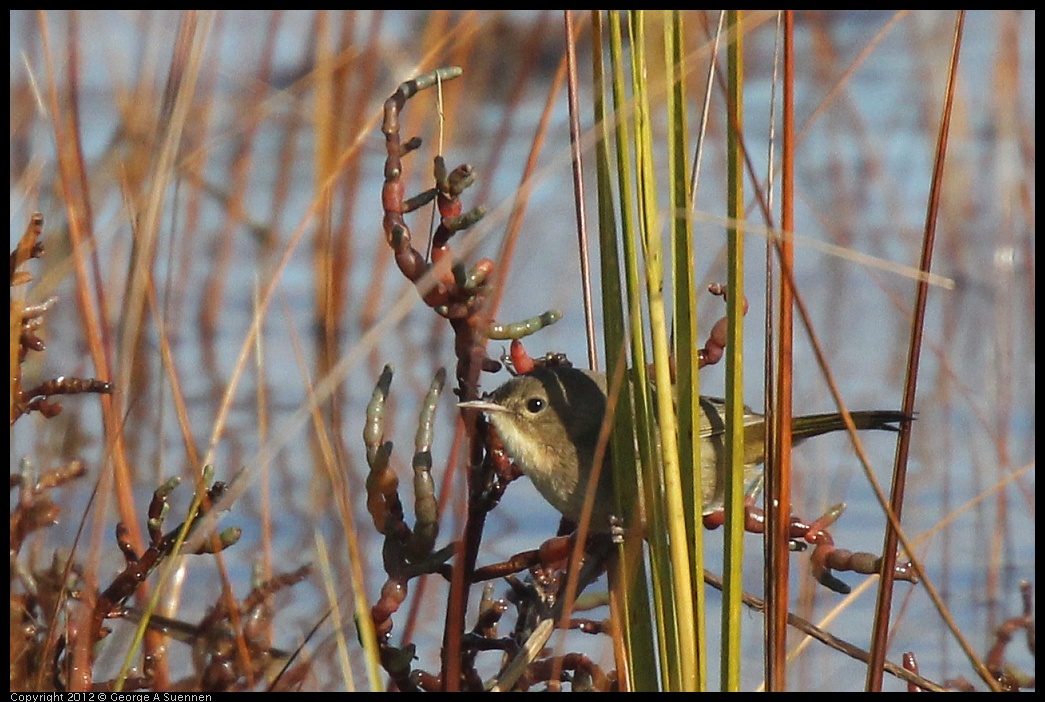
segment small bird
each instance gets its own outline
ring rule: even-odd
[[[585,370],[556,366],[537,369],[510,379],[482,400],[459,403],[459,407],[484,411],[500,436],[508,453],[545,499],[564,516],[573,521],[579,521],[607,402],[605,376]],[[701,462],[704,515],[715,511],[723,505],[726,465],[724,399],[700,396],[700,418]],[[760,477],[764,460],[765,417],[745,406],[744,411],[745,438],[744,483],[749,490]],[[593,506],[591,528],[597,531],[608,531],[615,510],[611,468],[607,451]],[[792,422],[793,444],[813,436],[845,429],[844,421],[838,412],[795,417]],[[851,411],[856,429],[898,430],[897,424],[908,419],[901,411]]]

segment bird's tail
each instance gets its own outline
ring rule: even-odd
[[[803,439],[831,432],[845,430],[846,426],[841,414],[837,413],[826,413],[793,418],[793,438],[796,442]],[[898,431],[902,422],[908,421],[912,418],[900,411],[883,410],[851,411],[852,419],[857,430],[879,430]]]

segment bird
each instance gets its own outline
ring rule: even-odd
[[[507,453],[549,504],[574,523],[580,520],[607,405],[606,380],[603,374],[564,366],[550,366],[517,375],[481,399],[458,403],[459,407],[485,412],[502,441]],[[704,516],[723,507],[727,467],[725,441],[725,401],[721,397],[699,396],[701,474]],[[757,494],[763,469],[766,425],[764,416],[744,406],[744,491]],[[613,474],[607,449],[593,502],[591,528],[596,531],[610,531],[615,520]],[[795,445],[810,437],[846,429],[841,413],[825,413],[795,417],[792,422],[792,440]],[[854,426],[860,430],[898,430],[898,425],[909,418],[902,412],[889,410],[851,411]]]

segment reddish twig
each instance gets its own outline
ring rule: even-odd
[[[811,554],[811,570],[815,579],[826,587],[841,594],[849,594],[851,588],[832,574],[832,570],[865,574],[876,574],[880,572],[882,558],[868,552],[854,552],[836,547],[827,527],[840,517],[844,509],[844,504],[834,506],[818,519],[810,523],[792,514],[789,534],[793,550],[804,550],[806,542],[815,546]],[[764,512],[750,501],[745,506],[745,531],[760,534],[764,533],[766,522]],[[918,579],[910,562],[895,565],[896,579],[916,583]],[[703,516],[704,527],[715,530],[725,522],[724,510],[720,509]]]
[[[58,415],[62,410],[62,405],[49,399],[54,396],[87,393],[112,394],[114,385],[105,381],[62,376],[42,382],[30,390],[23,390],[22,366],[29,352],[43,352],[47,346],[37,333],[44,323],[44,315],[57,303],[57,298],[52,297],[38,304],[28,305],[12,296],[10,313],[11,319],[11,344],[12,356],[10,361],[11,391],[10,422],[12,426],[21,416],[36,411],[48,418]],[[42,257],[46,251],[40,239],[43,225],[42,215],[34,213],[25,232],[10,257],[10,287],[31,282],[33,276],[22,268],[29,260]]]
[[[519,338],[558,320],[559,314],[552,311],[521,323],[506,325],[492,323],[485,309],[488,285],[495,263],[483,258],[470,268],[455,258],[449,244],[454,234],[476,224],[484,214],[482,206],[465,211],[459,195],[476,180],[473,168],[465,164],[448,171],[442,156],[435,157],[434,187],[408,199],[405,195],[403,157],[421,146],[420,138],[400,139],[400,114],[407,101],[419,92],[461,75],[461,68],[441,68],[403,83],[385,102],[382,129],[386,145],[382,199],[384,234],[401,274],[416,285],[424,303],[449,322],[454,332],[456,395],[462,400],[477,399],[480,371],[498,371],[501,365],[485,353],[488,338]],[[487,512],[498,503],[507,481],[506,460],[495,451],[488,451],[487,426],[475,411],[464,414],[472,441],[468,461],[468,514],[451,585],[441,676],[423,677],[430,685],[434,679],[447,689],[474,686],[480,678],[466,664],[462,644],[468,586],[471,581]],[[379,635],[383,663],[401,689],[423,687],[410,667],[407,649],[393,649],[388,642],[392,615],[402,602],[410,574],[443,570],[434,555],[418,564],[403,558],[399,547],[411,541],[411,532],[402,520],[402,509],[395,494],[398,482],[385,466],[371,464],[372,490],[368,490],[368,502],[378,530],[385,534],[386,569],[390,578],[372,612]],[[440,220],[433,236],[431,262],[414,245],[404,215],[435,200]],[[368,454],[381,461],[380,439],[368,438]]]

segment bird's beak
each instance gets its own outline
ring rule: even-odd
[[[464,409],[471,409],[480,411],[496,413],[506,411],[506,408],[501,405],[492,402],[481,400],[476,400],[456,403],[458,407]]]

